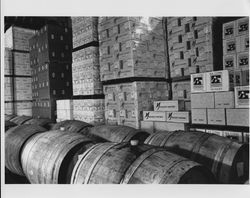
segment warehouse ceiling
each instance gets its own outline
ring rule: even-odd
[[[38,30],[46,24],[55,24],[61,26],[66,26],[71,27],[71,22],[70,17],[52,17],[46,16],[41,17],[35,16],[36,17],[28,16],[23,16],[19,17],[15,16],[6,16],[8,17],[4,17],[4,31],[6,31],[10,26],[14,25],[20,27],[27,28],[31,29]],[[224,22],[228,22],[242,17],[223,17]]]
[[[29,17],[25,17],[7,16],[9,17],[4,17],[4,31],[6,31],[10,26],[14,25],[20,27],[32,29],[37,30],[44,26],[46,24],[55,24],[61,26],[70,26],[71,22],[70,17]]]

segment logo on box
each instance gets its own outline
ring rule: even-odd
[[[232,35],[233,33],[233,27],[229,27],[225,29],[225,36]]]
[[[248,101],[249,97],[249,90],[241,90],[243,91],[238,91],[238,99],[247,99]]]
[[[210,76],[211,84],[216,85],[214,84],[218,85],[216,84],[221,84],[222,82],[222,76],[220,75],[212,75]]]
[[[194,77],[193,82],[194,85],[202,85],[203,83],[203,78],[201,77]]]
[[[156,106],[156,110],[159,110],[160,106],[161,103],[159,101]]]
[[[145,114],[145,118],[148,119],[149,117],[150,112],[148,112]]]

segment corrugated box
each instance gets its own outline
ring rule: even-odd
[[[237,46],[236,42],[236,38],[232,38],[228,40],[223,40],[223,53],[224,55],[235,54],[236,52]]]
[[[180,82],[172,82],[172,86],[173,100],[190,100],[191,89],[191,85],[190,81],[184,81]]]
[[[226,109],[226,115],[227,121],[227,125],[232,126],[244,126],[248,127],[249,125],[249,109]]]
[[[214,93],[194,93],[192,94],[191,95],[191,108],[202,108],[200,109],[207,108],[215,108],[215,102]]]
[[[206,84],[207,84],[206,74],[204,73],[201,73],[197,74],[191,74],[191,93],[200,92],[205,92],[207,88]]]
[[[241,18],[236,21],[236,27],[237,33],[236,31],[236,36],[245,35],[245,34],[248,35],[249,33],[249,17],[243,17],[245,18]]]
[[[167,122],[183,123],[190,123],[190,112],[167,112]]]
[[[243,133],[241,132],[228,131],[224,131],[224,137],[226,137],[233,140],[240,142],[241,142],[245,141],[243,139]]]
[[[248,52],[249,50],[249,35],[247,34],[245,35],[243,35],[236,37],[237,47],[237,52]]]
[[[177,123],[165,122],[161,122],[155,121],[154,124],[154,130],[155,132],[160,131],[167,131],[165,132],[172,131],[179,131],[179,130],[183,131],[187,131],[188,133],[189,129],[189,126],[190,128],[189,124],[185,123]]]
[[[237,61],[236,68],[243,69],[249,69],[249,52],[241,52],[243,53],[238,53],[237,56]]]
[[[225,109],[207,109],[208,120],[208,124],[215,125],[226,125]]]
[[[225,91],[229,91],[231,89],[229,81],[229,74],[228,70],[220,70],[222,71],[218,71],[210,72],[206,73],[207,85],[207,92]]]
[[[230,92],[217,92],[213,95],[215,95],[215,108],[234,108],[235,106],[234,98],[235,96],[233,91],[228,91]]]
[[[237,54],[233,54],[231,55],[227,55],[223,56],[223,69],[226,70],[234,70],[236,67],[237,62],[236,55]]]
[[[5,42],[4,46],[8,48],[14,49],[16,50],[29,51],[29,39],[33,36],[35,35],[35,30],[34,30],[23,28],[12,26],[5,32],[4,40]]]
[[[152,121],[140,121],[140,125],[141,129],[140,127],[141,130],[151,133],[154,133],[154,122]]]
[[[177,100],[175,101],[154,101],[154,111],[181,111],[185,109],[185,105],[183,100]]]
[[[224,23],[223,26],[223,39],[227,39],[234,38],[236,34],[236,21],[230,21],[232,22]]]
[[[205,109],[193,109],[191,110],[192,122],[194,124],[206,124],[208,123],[207,118],[207,110]]]
[[[167,121],[167,116],[166,112],[162,112],[158,111],[159,112],[153,111],[143,111],[143,120],[146,121]]]
[[[235,87],[235,107],[238,108],[249,108],[249,88],[250,90],[249,86],[238,86],[240,87]]]

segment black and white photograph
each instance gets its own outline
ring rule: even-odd
[[[243,189],[238,197],[246,197],[246,188],[249,184],[249,15],[244,12],[236,14],[225,14],[201,15],[195,13],[160,14],[156,12],[141,14],[104,14],[100,11],[91,15],[79,12],[79,7],[76,12],[53,14],[14,14],[2,14],[1,39],[1,176],[1,186],[15,190],[15,186],[43,191],[49,188],[59,187],[81,189],[84,184],[92,184],[93,191],[120,183],[120,195],[111,195],[107,197],[124,197],[122,190],[129,186],[136,188],[148,188],[144,184],[152,184],[147,186],[175,187],[196,188],[209,186],[220,187],[237,187]],[[59,193],[45,197],[64,197],[64,192]],[[142,197],[138,191],[133,197]],[[9,198],[5,190],[4,198]],[[88,194],[85,197],[95,197]],[[97,197],[106,197],[101,194]]]

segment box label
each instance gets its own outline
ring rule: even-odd
[[[189,116],[189,112],[167,112],[167,121],[170,122],[176,122],[185,123],[189,123],[190,121]]]
[[[143,111],[143,120],[145,121],[149,120],[147,121],[166,121],[166,112],[161,112],[147,111]]]

